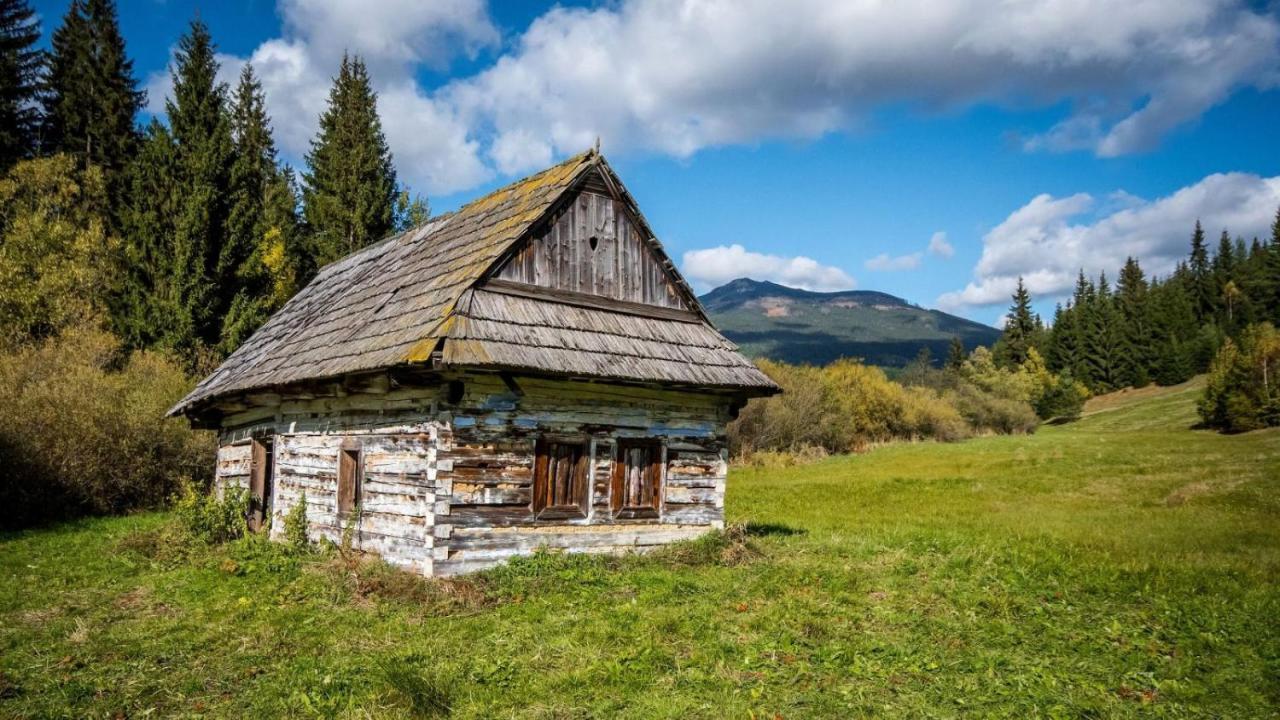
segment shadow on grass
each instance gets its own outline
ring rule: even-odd
[[[806,530],[779,523],[749,521],[744,526],[745,534],[751,537],[758,537],[779,536],[786,537],[807,534]]]

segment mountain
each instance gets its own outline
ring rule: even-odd
[[[740,277],[699,297],[717,327],[750,357],[762,357],[794,363],[825,364],[842,357],[860,358],[867,363],[889,367],[902,367],[914,359],[921,347],[928,347],[937,361],[946,356],[951,336],[959,336],[967,349],[994,343],[1000,335],[1000,330],[939,311],[922,308],[892,295],[874,291],[813,292]]]

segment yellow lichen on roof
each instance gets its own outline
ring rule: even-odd
[[[322,268],[317,276],[173,409],[178,412],[214,396],[304,379],[328,377],[400,363],[425,361],[433,352],[461,293],[480,279],[592,162],[596,154],[587,151],[468,203],[456,211],[369,246]]]

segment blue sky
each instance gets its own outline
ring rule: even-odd
[[[996,0],[856,4],[797,1],[786,14],[761,1],[632,0],[551,5],[463,0],[367,3],[338,0],[225,1],[216,3],[121,1],[122,28],[154,111],[161,112],[171,47],[196,13],[211,27],[229,80],[246,60],[262,75],[284,159],[299,164],[343,48],[365,56],[380,92],[380,106],[401,178],[442,211],[588,145],[597,137],[669,251],[700,290],[742,274],[818,289],[849,287],[881,290],[993,324],[1003,315],[1011,282],[1025,275],[1045,314],[1079,269],[1113,272],[1127,254],[1137,254],[1153,271],[1164,272],[1183,253],[1192,222],[1200,216],[1211,233],[1263,234],[1280,204],[1280,18],[1275,4],[1190,0],[1001,4]],[[66,0],[34,3],[49,33],[65,11]]]

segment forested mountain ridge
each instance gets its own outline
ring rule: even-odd
[[[860,358],[871,364],[893,367],[905,366],[925,347],[937,358],[945,357],[952,337],[959,337],[967,348],[992,344],[1000,337],[1000,330],[939,311],[922,308],[898,297],[882,292],[861,290],[817,292],[788,287],[770,282],[740,277],[699,297],[715,325],[750,357],[763,357],[793,363],[825,364],[842,357]]]

